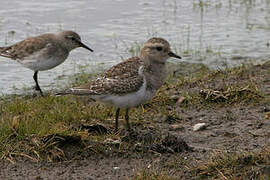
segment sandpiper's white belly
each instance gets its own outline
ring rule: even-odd
[[[47,59],[39,59],[41,60],[29,59],[19,60],[18,62],[22,64],[24,66],[34,71],[42,71],[54,68],[55,67],[64,62],[66,58],[60,57],[62,58],[56,58],[52,56],[53,57],[51,57]]]
[[[138,91],[130,93],[123,95],[109,95],[99,96],[93,97],[96,99],[102,102],[111,104],[117,107],[122,108],[129,108],[139,106],[137,105],[142,104],[149,100],[154,96],[155,92],[146,90],[146,81],[144,81],[143,85]]]

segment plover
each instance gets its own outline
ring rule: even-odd
[[[112,67],[99,78],[81,86],[72,88],[57,94],[60,95],[70,94],[77,95],[86,95],[95,100],[111,104],[117,107],[115,119],[115,131],[118,131],[118,121],[120,108],[126,108],[125,119],[128,130],[130,129],[129,118],[128,112],[130,108],[135,107],[146,102],[152,98],[160,87],[163,85],[167,76],[166,60],[171,57],[173,57],[181,59],[181,57],[171,52],[169,43],[164,39],[155,37],[148,40],[142,47],[139,57],[132,57]]]
[[[34,75],[33,78],[36,84],[35,89],[43,95],[43,94],[38,82],[38,71],[42,71],[54,68],[65,61],[68,56],[70,51],[78,47],[82,47],[92,52],[94,51],[81,42],[81,38],[76,32],[70,31],[64,31],[56,34],[49,33],[47,34],[43,34],[39,36],[33,37],[28,38],[13,45],[6,47],[0,47],[0,56],[10,58],[17,61],[24,66],[34,71]]]

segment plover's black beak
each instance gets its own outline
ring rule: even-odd
[[[93,52],[93,50],[84,44],[80,41],[77,41],[80,46],[81,47],[82,47],[92,52]]]
[[[168,54],[170,57],[178,58],[179,59],[183,59],[181,57],[170,51]]]

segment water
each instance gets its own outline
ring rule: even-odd
[[[270,26],[270,0],[264,0],[171,0],[113,0],[79,0],[75,1],[69,0],[23,0],[10,0],[1,2],[0,13],[0,46],[10,45],[27,37],[49,32],[55,32],[68,29],[78,32],[82,37],[83,42],[93,49],[96,53],[92,53],[82,48],[74,50],[63,64],[51,70],[39,73],[40,86],[45,90],[54,89],[66,83],[67,79],[59,80],[59,76],[65,77],[80,72],[84,65],[89,72],[105,69],[117,63],[130,56],[129,49],[135,42],[140,44],[152,36],[161,36],[168,40],[172,45],[173,50],[185,57],[182,61],[194,63],[202,63],[212,68],[220,68],[226,66],[231,66],[249,62],[256,63],[261,63],[269,58]],[[22,93],[24,88],[29,88],[34,85],[32,71],[9,59],[0,57],[0,94]],[[169,60],[176,62],[178,60]]]

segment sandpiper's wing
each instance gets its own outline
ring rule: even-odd
[[[104,76],[101,77],[86,84],[82,85],[81,86],[72,88],[62,93],[57,94],[60,95],[67,94],[82,95],[118,95],[127,94],[133,92],[138,91],[143,84],[144,82],[143,76],[139,72],[142,65],[142,61],[137,57],[133,57],[114,66],[104,73]]]
[[[19,42],[13,45],[6,47],[0,47],[0,56],[7,57],[16,60],[22,60],[32,56],[36,53],[39,52],[43,53],[50,50],[52,46],[52,41],[49,40],[52,38],[53,34],[43,34],[43,35],[35,37],[31,37],[25,40]]]

